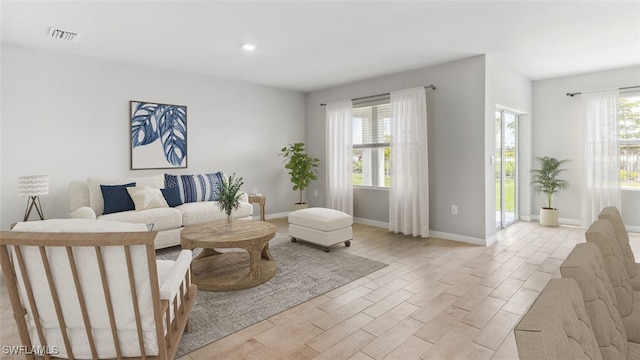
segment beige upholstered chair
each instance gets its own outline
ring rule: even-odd
[[[578,243],[561,266],[560,270],[563,278],[570,278],[575,280],[582,293],[586,310],[590,320],[603,359],[617,359],[640,358],[639,344],[628,341],[625,327],[616,306],[615,291],[606,272],[601,254],[597,246],[593,243]]]
[[[197,291],[190,278],[191,251],[183,251],[175,261],[156,261],[154,246],[155,232],[146,231],[146,225],[73,219],[69,220],[48,220],[18,224],[12,231],[0,233],[0,261],[22,344],[47,358],[106,359],[120,358],[173,359],[184,330],[188,326],[189,316]]]
[[[580,289],[573,279],[553,279],[547,285],[533,304],[514,329],[517,347],[520,359],[578,359],[582,358],[595,360],[602,359],[599,348],[594,335],[590,320],[587,314]]]
[[[630,245],[628,233],[625,227],[620,213],[616,207],[606,207],[600,212],[599,217],[600,220],[608,220],[611,224],[615,232],[618,246],[623,256],[623,260],[622,262],[627,273],[633,289],[640,292],[640,264],[636,263],[634,255]]]

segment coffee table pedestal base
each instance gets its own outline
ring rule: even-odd
[[[244,251],[219,253],[210,249],[204,249],[203,252],[205,256],[196,258],[192,263],[192,282],[197,285],[199,290],[219,292],[237,290],[250,288],[266,282],[274,276],[276,271],[276,263],[264,255],[260,256],[255,266],[250,266],[250,254]]]

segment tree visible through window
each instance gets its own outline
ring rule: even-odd
[[[640,190],[640,94],[635,94],[631,95],[621,96],[619,104],[619,119],[618,123],[620,138],[620,175],[621,185],[625,187],[632,187]]]
[[[378,105],[354,108],[352,112],[353,116],[353,185],[359,186],[382,187],[389,187],[390,129],[390,105],[387,103]]]

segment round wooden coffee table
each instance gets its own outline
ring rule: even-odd
[[[202,252],[193,261],[191,265],[192,275],[192,282],[196,284],[199,290],[216,291],[229,291],[250,288],[268,281],[274,276],[276,269],[276,264],[270,253],[268,243],[275,235],[275,225],[266,222],[245,220],[234,221],[231,232],[224,231],[226,220],[199,224],[184,228],[181,233],[181,244],[184,249],[203,248]],[[232,248],[243,249],[247,251],[233,251],[219,252],[214,249]]]

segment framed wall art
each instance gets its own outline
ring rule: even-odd
[[[187,168],[187,106],[137,101],[130,101],[131,170],[148,169]]]

